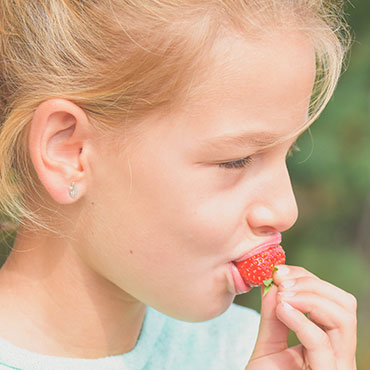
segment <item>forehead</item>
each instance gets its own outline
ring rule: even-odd
[[[232,120],[235,125],[244,125],[244,130],[247,122],[256,126],[269,123],[278,127],[280,123],[293,122],[296,128],[298,120],[303,125],[307,117],[309,104],[315,77],[315,51],[309,39],[301,33],[287,30],[277,30],[269,32],[265,32],[257,37],[248,38],[229,36],[220,39],[216,44],[209,59],[207,72],[203,76],[203,81],[196,87],[187,107],[187,114],[194,116],[201,115],[211,121],[216,125],[224,123],[227,127]],[[293,130],[291,126],[286,130]]]
[[[312,84],[315,73],[315,52],[312,43],[304,34],[297,31],[278,30],[261,33],[256,37],[229,37],[221,38],[214,46],[211,65],[212,68],[207,80],[218,87],[227,88],[230,82],[234,84],[240,82],[240,86],[242,92],[257,90],[259,85],[264,92],[279,86],[293,87],[298,80],[304,89],[305,83]],[[249,86],[245,86],[245,82],[249,82]]]
[[[151,142],[161,142],[163,147],[166,140],[172,142],[177,149],[194,145],[194,141],[205,147],[209,142],[213,148],[215,143],[220,143],[223,148],[230,143],[241,142],[236,146],[241,147],[246,144],[268,139],[268,146],[273,140],[277,142],[298,135],[308,119],[308,109],[315,77],[315,51],[308,38],[301,33],[289,31],[270,31],[253,38],[229,36],[219,39],[207,61],[206,70],[189,84],[187,97],[183,105],[174,107],[172,111],[148,116],[138,130],[141,142],[149,137]]]

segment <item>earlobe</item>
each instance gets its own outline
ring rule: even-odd
[[[61,99],[52,99],[42,103],[35,111],[30,127],[29,136],[29,149],[32,162],[36,172],[42,184],[53,199],[60,204],[68,204],[73,202],[80,198],[84,193],[86,189],[86,157],[85,153],[91,127],[87,116],[83,110],[75,104],[67,100]]]

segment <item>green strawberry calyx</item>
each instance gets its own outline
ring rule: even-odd
[[[272,278],[268,279],[267,279],[263,281],[264,286],[265,284],[263,295],[263,297],[267,294],[273,285],[274,285],[273,280]],[[277,270],[278,272],[278,268],[276,267],[274,267],[272,273],[276,272]]]

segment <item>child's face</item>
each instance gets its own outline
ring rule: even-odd
[[[84,252],[95,269],[131,296],[171,316],[192,321],[209,319],[223,312],[232,302],[235,292],[230,270],[231,262],[257,246],[291,227],[297,219],[297,208],[285,162],[287,153],[296,138],[290,139],[261,151],[259,146],[297,131],[307,118],[309,101],[314,80],[315,61],[313,48],[303,36],[288,31],[284,34],[267,35],[265,39],[254,42],[229,40],[219,44],[217,54],[217,66],[210,66],[209,79],[196,104],[192,103],[166,117],[149,117],[139,138],[122,141],[122,154],[102,144],[92,166],[93,177],[88,194],[91,205],[83,217],[85,221],[81,235],[89,242]],[[234,142],[221,143],[224,136],[241,137]],[[225,165],[220,164],[247,157],[252,159]],[[86,221],[90,226],[85,236]]]

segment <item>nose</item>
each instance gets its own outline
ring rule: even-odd
[[[298,210],[289,175],[287,168],[285,167],[273,176],[260,183],[255,199],[249,206],[247,210],[247,223],[255,235],[263,235],[267,233],[283,232],[293,226],[298,217]]]

